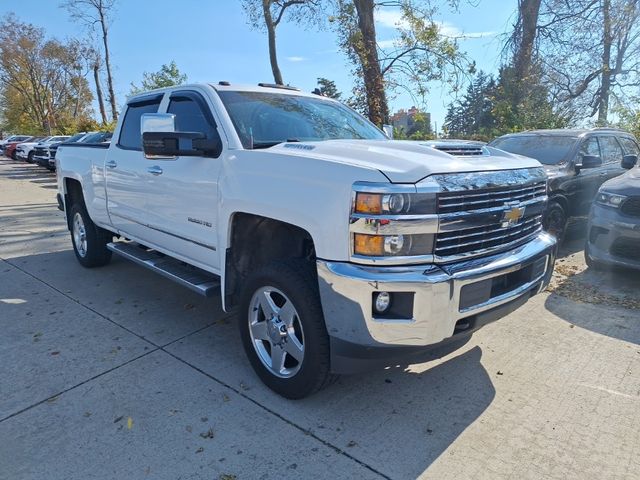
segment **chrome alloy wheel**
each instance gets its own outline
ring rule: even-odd
[[[87,253],[87,244],[86,231],[83,219],[80,213],[75,213],[73,220],[73,237],[76,248],[79,255],[84,258]]]
[[[298,372],[303,362],[305,347],[304,334],[298,313],[290,299],[282,292],[274,287],[265,286],[257,290],[253,295],[250,302],[248,316],[249,328],[252,344],[260,360],[267,369],[274,375],[281,378],[290,378]]]

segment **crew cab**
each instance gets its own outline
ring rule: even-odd
[[[114,252],[204,295],[221,295],[224,310],[236,309],[242,345],[256,373],[268,387],[288,398],[302,398],[326,386],[339,374],[355,372],[465,336],[486,323],[506,315],[545,288],[553,271],[556,239],[541,231],[541,216],[547,200],[547,178],[539,162],[483,147],[480,154],[449,153],[413,142],[393,141],[366,119],[335,100],[276,85],[242,86],[224,83],[178,86],[134,96],[127,101],[110,144],[60,144],[57,155],[58,203],[66,216],[76,257],[85,268],[106,265]]]

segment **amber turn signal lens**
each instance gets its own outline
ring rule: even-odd
[[[356,200],[355,213],[376,214],[382,214],[382,194],[373,194],[369,193],[357,192],[356,195]]]
[[[384,255],[384,236],[376,235],[354,234],[354,254],[358,255],[375,256],[380,256]]]

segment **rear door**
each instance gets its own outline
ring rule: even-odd
[[[146,210],[150,225],[157,230],[156,234],[161,240],[162,244],[198,266],[215,272],[219,267],[217,247],[218,207],[218,179],[221,169],[222,159],[209,156],[181,156],[174,159],[146,159],[145,188],[148,196]],[[203,94],[195,90],[179,90],[171,93],[166,112],[175,115],[175,131],[204,133],[208,139],[220,138],[211,108]]]
[[[602,153],[603,165],[602,169],[601,180],[599,187],[604,182],[625,172],[621,165],[624,154],[621,144],[613,134],[599,137]]]
[[[138,240],[150,240],[152,236],[148,227],[148,197],[145,183],[148,178],[147,168],[150,164],[145,158],[142,151],[141,128],[141,116],[146,113],[157,113],[164,94],[156,94],[147,97],[137,98],[127,105],[118,135],[117,140],[108,151],[105,164],[107,207],[111,222],[118,230]]]

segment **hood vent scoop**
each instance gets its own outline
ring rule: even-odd
[[[445,145],[439,144],[441,145],[433,145],[433,148],[444,152],[449,154],[453,156],[490,156],[489,151],[481,145],[471,145],[457,144]]]

